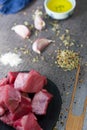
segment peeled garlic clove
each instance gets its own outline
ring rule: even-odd
[[[38,10],[36,10],[35,15],[34,21],[34,25],[37,30],[41,30],[46,27],[44,26],[46,25],[44,20],[42,18],[42,12]]]
[[[40,16],[36,16],[34,22],[35,28],[38,30],[43,30],[41,29],[45,28],[45,23]]]
[[[23,38],[24,38],[24,39],[29,37],[31,33],[29,29],[24,25],[17,25],[13,27],[12,26],[12,30],[14,30],[17,34]]]
[[[45,49],[51,42],[55,42],[53,41],[48,39],[42,38],[41,39],[37,39],[33,44],[32,47],[33,51],[34,51],[39,54],[42,53],[40,52],[44,50],[42,49]]]

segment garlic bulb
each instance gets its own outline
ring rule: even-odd
[[[20,36],[25,39],[25,38],[29,38],[31,33],[29,29],[24,25],[15,25],[17,26],[13,26],[12,29],[13,30]]]
[[[34,25],[37,30],[41,30],[46,27],[44,26],[46,25],[44,20],[42,18],[42,12],[38,10],[36,10],[35,15],[34,21]]]
[[[48,39],[42,38],[41,39],[37,39],[33,44],[32,47],[33,51],[34,51],[39,54],[42,53],[40,52],[44,50],[42,49],[45,49],[51,42],[55,42],[53,41]]]

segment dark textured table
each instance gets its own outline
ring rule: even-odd
[[[79,82],[78,87],[76,94],[74,108],[73,107],[73,112],[78,115],[82,113],[84,101],[87,95],[87,66],[87,1],[85,0],[77,0],[77,3],[76,8],[72,16],[69,18],[65,20],[60,21],[54,20],[46,16],[45,15],[45,11],[43,5],[44,1],[42,0],[35,0],[31,5],[22,11],[16,14],[12,15],[8,15],[6,16],[0,15],[0,53],[1,55],[6,53],[10,51],[11,52],[15,52],[15,49],[17,49],[17,53],[20,53],[21,57],[23,61],[21,64],[16,67],[10,67],[9,65],[5,66],[1,63],[0,64],[0,78],[6,75],[8,71],[16,71],[22,70],[20,71],[26,70],[35,69],[41,73],[41,74],[45,75],[57,85],[60,91],[63,103],[62,108],[59,119],[56,126],[57,130],[64,130],[64,129],[66,122],[68,111],[69,106],[73,88],[74,83],[75,79],[76,70],[69,71],[65,71],[57,66],[55,63],[58,49],[66,49],[66,48],[62,42],[59,37],[68,29],[70,34],[71,39],[73,39],[75,43],[73,46],[69,47],[71,49],[77,52],[79,52],[81,59],[81,64],[80,81],[82,81],[83,82]],[[41,31],[36,31],[33,27],[32,33],[30,39],[23,39],[10,29],[16,24],[23,24],[27,21],[31,26],[33,23],[33,17],[32,17],[36,9],[38,9],[38,8],[42,10],[44,15],[44,18],[46,22],[46,29],[45,29]],[[39,55],[32,51],[32,41],[33,43],[35,39],[43,37],[55,40],[55,43],[51,43],[42,53],[43,54]],[[56,31],[61,33],[57,36],[55,31],[54,32],[53,28],[55,21],[58,26],[58,27]],[[87,130],[87,118],[86,116],[83,130]],[[29,53],[25,54],[20,48],[28,49]]]

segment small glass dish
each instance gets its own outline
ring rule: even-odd
[[[49,4],[47,3],[51,1],[49,0],[45,0],[44,2],[44,6],[47,14],[52,18],[54,19],[61,20],[65,19],[72,15],[73,12],[76,6],[76,0],[69,0],[70,3],[71,1],[72,7],[72,8],[67,11],[63,12],[58,12],[52,11],[52,10],[48,8],[47,4]],[[55,1],[56,0],[54,0],[54,1]]]

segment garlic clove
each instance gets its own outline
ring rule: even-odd
[[[51,42],[55,42],[52,40],[47,39],[43,38],[40,38],[42,39],[38,39],[33,43],[32,47],[33,51],[34,51],[39,54],[42,52],[40,51],[43,51]]]
[[[41,29],[45,28],[46,25],[44,20],[42,18],[42,12],[38,10],[36,10],[35,15],[34,21],[34,25],[37,30],[43,30]]]
[[[39,54],[41,54],[41,50],[39,49],[37,44],[39,43],[36,41],[35,41],[32,46],[33,51]]]
[[[39,30],[43,30],[41,29],[45,28],[45,22],[40,18],[42,17],[36,16],[35,19],[34,24],[36,29]]]
[[[20,36],[25,39],[25,38],[29,38],[31,33],[29,29],[24,25],[15,25],[17,26],[13,26],[12,29],[13,30]]]

